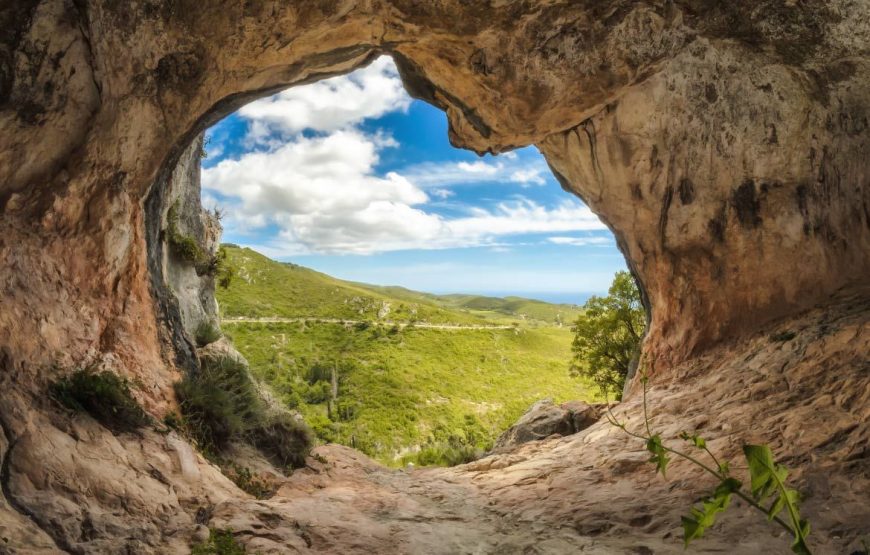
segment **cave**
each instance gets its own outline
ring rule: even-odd
[[[812,529],[809,542],[818,553],[859,551],[870,530],[870,332],[870,187],[868,7],[852,2],[634,2],[412,1],[253,3],[152,0],[129,5],[107,1],[19,0],[0,8],[0,243],[2,299],[0,306],[1,453],[0,551],[36,553],[187,552],[197,527],[232,528],[250,552],[536,552],[667,553],[681,550],[679,517],[712,486],[690,465],[674,461],[667,481],[650,469],[645,447],[603,421],[580,434],[545,441],[454,469],[407,475],[381,469],[348,449],[296,476],[270,500],[254,500],[241,492],[180,437],[152,432],[116,435],[92,421],[70,418],[45,398],[46,386],[65,369],[94,363],[136,383],[137,400],[158,419],[176,406],[172,384],[197,365],[197,355],[180,323],[177,300],[165,282],[161,257],[167,184],[193,142],[207,127],[243,104],[282,89],[353,71],[385,53],[393,56],[408,91],[448,113],[450,143],[482,154],[537,145],[564,189],[579,196],[611,228],[652,314],[641,358],[649,391],[635,378],[615,414],[633,426],[641,423],[644,401],[664,438],[702,429],[709,445],[724,458],[737,458],[742,443],[767,443],[790,469]],[[704,552],[785,552],[788,539],[739,502],[691,548]]]

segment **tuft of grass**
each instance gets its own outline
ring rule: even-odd
[[[176,391],[184,418],[185,428],[207,455],[214,456],[225,450],[231,441],[240,440],[249,442],[282,467],[302,467],[312,444],[312,435],[306,426],[286,413],[272,413],[261,397],[244,363],[233,357],[225,356],[216,358],[205,358],[198,374],[188,376],[176,385]]]
[[[195,332],[195,340],[198,347],[204,347],[220,339],[222,335],[221,331],[215,322],[208,320],[203,320],[198,326]]]
[[[226,356],[217,358],[205,358],[197,375],[187,376],[175,386],[181,409],[189,432],[205,451],[218,452],[226,448],[229,442],[234,439],[241,439],[255,427],[261,418],[264,411],[264,405],[244,364],[233,357]]]
[[[277,413],[266,418],[253,430],[252,435],[254,445],[275,464],[283,468],[302,468],[305,464],[305,458],[309,453],[313,443],[313,432],[304,422],[287,413]]]
[[[191,555],[245,555],[245,547],[236,540],[231,529],[217,529],[211,528],[209,539],[205,542],[191,546]]]
[[[148,424],[151,419],[139,405],[131,394],[128,381],[108,371],[94,372],[92,368],[78,369],[70,375],[51,384],[49,391],[51,397],[69,409],[88,413],[104,426],[115,432],[134,431]]]
[[[424,446],[420,451],[413,456],[407,456],[402,459],[403,464],[413,463],[419,466],[454,466],[471,462],[476,460],[483,456],[484,452],[473,445],[450,442],[441,442]]]

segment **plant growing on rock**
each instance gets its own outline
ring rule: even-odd
[[[191,551],[191,555],[244,555],[246,551],[243,545],[236,540],[231,529],[216,529],[212,528],[210,532],[208,540],[202,543],[192,546]]]
[[[195,332],[195,340],[198,347],[204,347],[220,339],[222,334],[217,324],[211,320],[203,320],[198,326]]]
[[[205,358],[199,371],[176,384],[176,389],[186,429],[206,453],[212,457],[225,450],[232,440],[244,440],[254,445],[280,466],[289,467],[302,466],[312,444],[311,434],[303,423],[297,422],[289,415],[271,413],[259,393],[243,361],[230,356],[214,358]]]
[[[631,436],[644,441],[651,455],[649,460],[664,477],[672,455],[691,462],[716,478],[719,482],[712,492],[697,505],[692,507],[688,516],[681,517],[684,531],[684,543],[686,547],[694,540],[702,537],[706,529],[713,525],[718,514],[727,510],[733,496],[740,498],[750,506],[766,515],[769,521],[775,522],[793,535],[792,551],[799,555],[812,555],[806,540],[810,530],[809,523],[801,517],[799,510],[799,493],[786,485],[788,470],[783,466],[776,463],[771,450],[767,445],[743,445],[743,451],[748,467],[750,483],[748,492],[744,487],[743,483],[732,475],[729,461],[721,461],[709,450],[705,439],[695,434],[681,433],[679,437],[710,459],[710,463],[705,463],[699,458],[666,445],[660,434],[653,432],[647,410],[648,377],[644,374],[640,377],[643,387],[643,412],[645,433],[630,431],[624,422],[619,422],[608,406],[606,414],[609,423]]]
[[[632,361],[637,356],[644,331],[646,318],[639,291],[632,277],[627,271],[617,272],[606,297],[591,297],[584,306],[584,311],[573,324],[572,329],[575,335],[572,346],[573,356],[570,368],[572,375],[588,378],[595,382],[605,395],[613,393],[619,400]]]
[[[177,256],[193,265],[198,276],[208,275],[215,278],[218,285],[224,289],[228,288],[236,274],[236,269],[228,260],[225,247],[221,246],[215,254],[211,254],[199,244],[195,238],[180,232],[178,225],[179,220],[178,211],[179,204],[177,200],[170,208],[167,214],[167,223],[165,231],[166,241],[170,248]]]
[[[151,419],[133,398],[128,381],[109,371],[95,372],[92,367],[77,370],[70,375],[55,382],[49,388],[50,396],[64,406],[72,410],[86,412],[107,428],[115,432],[133,431],[147,425]]]

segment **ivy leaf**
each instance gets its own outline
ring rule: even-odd
[[[661,472],[662,476],[666,478],[666,469],[670,459],[662,443],[660,435],[656,434],[648,438],[646,445],[647,449],[652,455],[648,461],[655,463],[657,467],[657,472]]]
[[[700,507],[692,507],[689,515],[681,518],[684,531],[684,544],[687,548],[690,542],[702,536],[705,530],[713,525],[717,514],[726,510],[729,505],[733,492],[738,491],[742,485],[738,480],[731,478],[726,478],[716,488],[711,496],[703,500]]]

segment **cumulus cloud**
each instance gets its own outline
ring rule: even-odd
[[[250,121],[249,136],[255,140],[262,141],[275,134],[289,136],[307,129],[315,131],[328,132],[346,128],[369,118],[376,118],[393,111],[406,110],[412,101],[404,89],[392,59],[387,56],[382,56],[366,67],[347,75],[327,79],[305,86],[294,87],[267,98],[255,101],[241,108],[238,113]]]
[[[596,216],[577,200],[568,199],[552,208],[524,198],[460,210],[461,204],[451,204],[450,217],[436,211],[432,198],[443,200],[456,195],[451,186],[479,183],[517,183],[523,186],[543,184],[547,165],[538,158],[516,153],[472,161],[424,162],[386,173],[377,171],[382,150],[399,146],[390,134],[362,132],[361,121],[408,108],[410,102],[390,57],[381,57],[368,67],[348,75],[289,90],[251,104],[238,111],[247,122],[248,149],[237,157],[214,162],[202,171],[203,195],[208,203],[220,204],[226,211],[225,228],[235,235],[250,236],[258,248],[275,257],[310,253],[369,253],[410,249],[437,249],[471,247],[506,248],[505,237],[539,233],[550,234],[605,229]]]
[[[605,229],[597,217],[578,201],[568,200],[551,209],[526,199],[500,203],[490,208],[472,207],[462,216],[450,218],[424,210],[430,196],[406,177],[395,172],[380,176],[374,171],[378,160],[378,138],[353,130],[346,130],[319,137],[299,137],[274,150],[251,152],[236,160],[223,160],[213,167],[204,169],[202,180],[206,195],[222,197],[236,227],[252,229],[276,226],[286,254],[306,252],[367,254],[373,252],[410,249],[435,249],[495,245],[500,238],[513,235]]]

